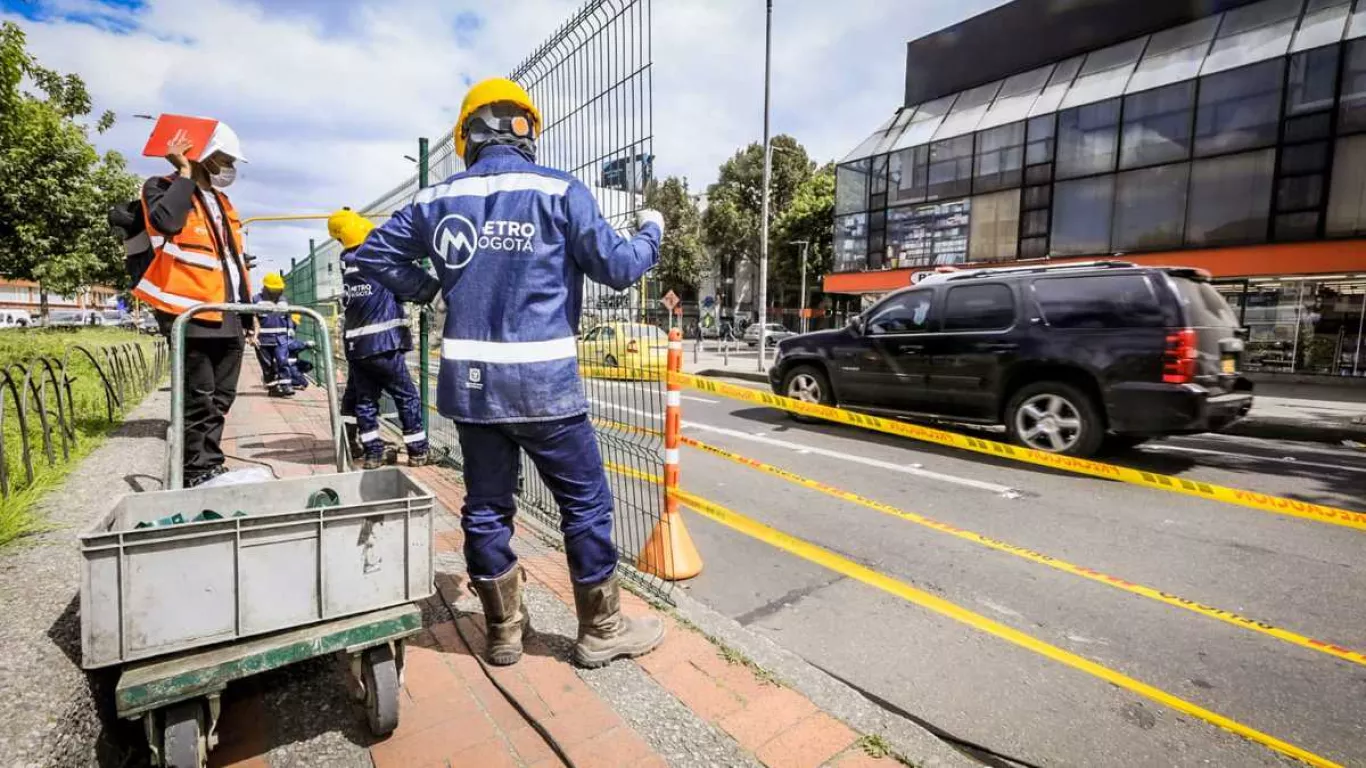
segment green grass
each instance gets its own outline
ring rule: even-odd
[[[0,382],[0,400],[3,404],[3,424],[4,466],[8,472],[9,496],[0,500],[0,548],[46,528],[45,522],[33,513],[35,504],[49,491],[56,487],[74,466],[104,439],[126,412],[142,400],[142,389],[132,383],[121,408],[115,408],[115,422],[109,422],[104,383],[87,356],[74,351],[67,361],[67,374],[71,379],[71,400],[74,407],[73,436],[67,439],[67,455],[63,451],[61,431],[57,424],[55,399],[50,384],[43,389],[48,405],[53,460],[50,465],[44,446],[42,422],[37,413],[37,399],[31,391],[26,392],[28,419],[27,429],[34,475],[32,483],[27,480],[22,452],[22,435],[14,393]],[[60,362],[72,344],[80,344],[94,353],[101,367],[107,366],[100,348],[132,342],[142,345],[149,366],[152,362],[155,338],[113,328],[86,328],[78,329],[17,329],[0,331],[0,371],[9,370],[17,390],[22,386],[23,373],[10,365],[23,365],[43,356]],[[35,377],[43,368],[32,368]]]

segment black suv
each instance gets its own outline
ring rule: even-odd
[[[1103,449],[1133,446],[1152,436],[1218,431],[1244,416],[1252,406],[1252,383],[1238,374],[1244,345],[1237,318],[1203,271],[1185,268],[1142,267],[1126,262],[1105,261],[1066,265],[956,271],[931,275],[912,287],[888,295],[844,329],[807,334],[781,341],[769,377],[774,392],[799,399],[861,410],[925,416],[968,423],[1003,424],[1014,442],[1045,451],[1088,457]]]

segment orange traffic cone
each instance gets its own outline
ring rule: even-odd
[[[702,560],[684,524],[682,516],[675,508],[666,511],[665,515],[655,526],[636,562],[636,568],[640,571],[671,581],[686,580],[696,576],[702,571]]]

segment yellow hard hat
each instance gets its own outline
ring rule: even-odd
[[[372,222],[348,208],[344,208],[330,215],[328,222],[329,235],[340,242],[345,250],[349,250],[360,245],[374,228]]]
[[[283,276],[277,272],[273,272],[266,275],[263,281],[263,287],[267,290],[274,292],[282,292],[285,288],[285,281]]]
[[[302,319],[301,313],[292,313],[291,318],[292,322],[296,324],[296,325],[300,323]]]
[[[532,117],[532,137],[539,136],[542,123],[541,114],[528,93],[516,82],[503,78],[490,78],[475,84],[466,95],[462,103],[454,134],[456,154],[463,159],[465,155],[466,146],[465,125],[470,116],[482,107],[497,103],[512,103],[527,111]]]

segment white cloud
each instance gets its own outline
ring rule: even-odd
[[[20,21],[34,53],[48,67],[80,74],[89,85],[97,107],[116,111],[121,121],[97,143],[123,152],[142,175],[163,172],[163,161],[138,157],[151,124],[131,117],[135,113],[179,112],[217,117],[237,128],[250,162],[241,168],[231,196],[245,215],[314,212],[367,203],[414,171],[404,154],[416,155],[416,136],[438,137],[449,128],[469,80],[508,72],[581,5],[581,0],[417,0],[318,2],[307,0],[148,0],[132,13],[90,0],[57,0],[45,20],[29,21],[0,11],[0,18]],[[901,103],[906,41],[986,9],[1002,1],[785,0],[775,3],[771,132],[796,135],[817,159],[835,159],[848,151]],[[654,149],[658,174],[686,174],[697,191],[713,180],[718,164],[743,144],[760,139],[762,126],[764,31],[763,3],[728,0],[653,1]],[[250,235],[250,248],[276,267],[306,254],[308,237],[326,238],[322,225],[258,225]]]

